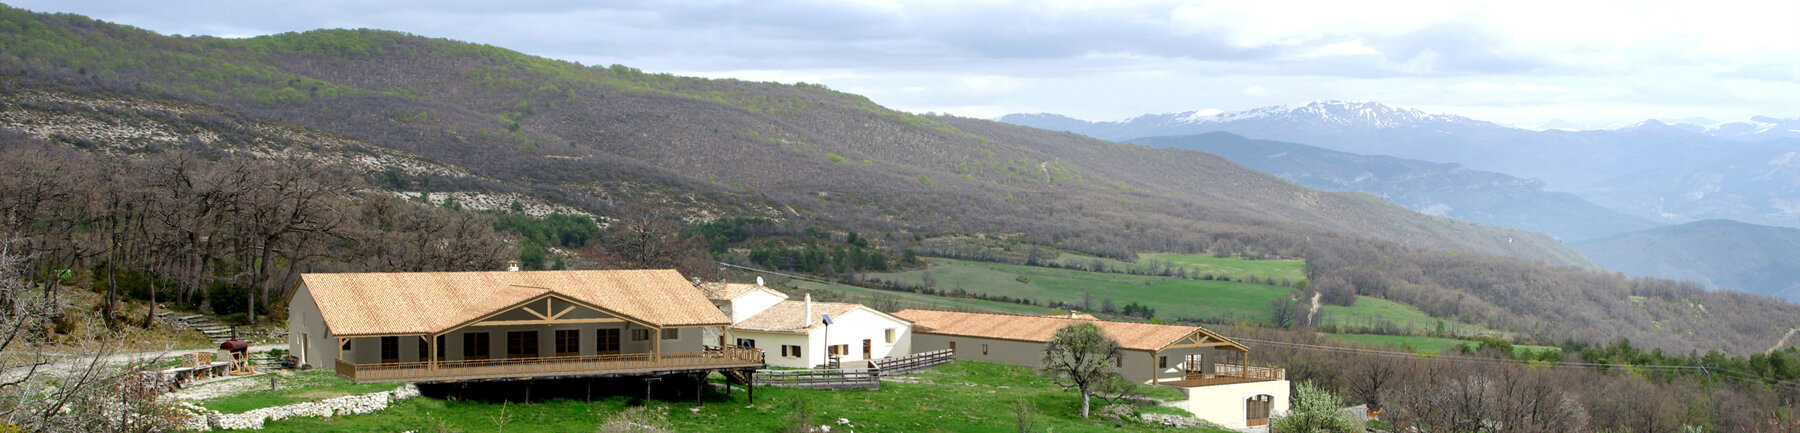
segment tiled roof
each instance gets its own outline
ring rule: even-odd
[[[557,296],[596,307],[634,321],[662,327],[728,325],[731,321],[675,270],[610,270],[602,271],[526,271],[304,274],[299,281],[312,296],[332,334],[340,336],[426,334],[441,332],[511,306],[546,295]]]
[[[839,317],[861,306],[857,304],[826,302],[813,302],[811,315],[807,315],[806,306],[807,302],[789,300],[780,302],[763,311],[732,326],[735,329],[771,332],[803,333],[822,324],[819,315],[828,314],[834,317]],[[802,318],[806,319],[807,326],[802,326]]]
[[[708,300],[719,301],[732,300],[748,292],[767,288],[753,284],[723,283],[715,282],[702,283],[698,286]]]
[[[1062,314],[1056,317],[1030,316],[909,309],[894,313],[897,317],[914,322],[914,333],[922,333],[1048,343],[1056,330],[1073,323],[1093,323],[1099,326],[1103,334],[1119,342],[1123,349],[1146,351],[1155,351],[1169,345],[1178,343],[1186,337],[1197,332],[1212,338],[1228,342],[1238,349],[1248,351],[1243,345],[1200,327],[1078,319],[1071,319]]]

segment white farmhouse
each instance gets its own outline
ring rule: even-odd
[[[803,300],[787,300],[787,295],[759,285],[743,284],[703,283],[700,290],[734,321],[719,344],[758,348],[763,351],[768,366],[810,368],[827,364],[831,355],[836,355],[841,364],[854,365],[873,359],[911,355],[911,322],[859,304],[811,301],[810,296]],[[822,319],[828,315],[833,322],[827,326]]]

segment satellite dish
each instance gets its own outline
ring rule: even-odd
[[[828,326],[832,325],[833,321],[830,317],[828,313],[824,313],[826,314],[821,314],[823,323]]]
[[[758,276],[756,280],[756,284],[759,286],[764,286],[764,279],[760,276]]]

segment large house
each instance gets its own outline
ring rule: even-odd
[[[289,306],[290,351],[305,363],[316,366],[334,365],[338,375],[359,382],[398,381],[433,382],[591,376],[652,376],[750,370],[763,367],[761,351],[726,345],[708,346],[702,334],[729,326],[731,321],[675,270],[612,270],[303,274],[296,284]]]
[[[1248,366],[1248,347],[1202,327],[1104,321],[1072,314],[1067,316],[1023,316],[910,309],[894,313],[897,317],[913,322],[913,350],[922,351],[953,349],[956,359],[1004,363],[1041,368],[1047,344],[1057,330],[1079,321],[1097,324],[1103,334],[1119,342],[1122,351],[1117,366],[1122,376],[1131,382],[1180,387],[1188,396],[1181,406],[1200,417],[1227,427],[1239,428],[1267,424],[1271,415],[1287,412],[1290,387],[1283,369]]]
[[[811,301],[810,295],[804,300],[789,300],[786,294],[756,284],[702,283],[700,287],[702,292],[734,321],[727,335],[721,335],[721,341],[728,340],[738,346],[759,348],[765,352],[765,361],[772,366],[806,368],[828,365],[834,354],[841,365],[857,365],[867,360],[904,356],[911,353],[911,322],[859,304]],[[833,322],[827,326],[822,319],[828,315]]]

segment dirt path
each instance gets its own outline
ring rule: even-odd
[[[1307,324],[1312,325],[1316,325],[1315,319],[1322,306],[1320,301],[1322,296],[1323,295],[1316,291],[1311,299],[1311,306],[1308,315]]]
[[[1795,336],[1797,332],[1800,333],[1800,328],[1793,328],[1785,335],[1773,346],[1766,351],[1765,354],[1770,354],[1786,346],[1791,338]]]
[[[155,351],[114,354],[102,358],[101,362],[107,365],[118,365],[149,360],[155,358],[167,359],[172,357],[178,358],[184,353],[217,350],[213,349],[198,348],[200,349],[173,349],[162,351]],[[63,359],[38,368],[36,374],[64,374],[79,369],[85,368],[92,355],[54,353],[49,355]],[[265,352],[271,349],[280,348],[285,348],[286,344],[265,344],[250,347],[250,352]],[[23,369],[15,369],[0,379],[11,380],[26,373]]]

